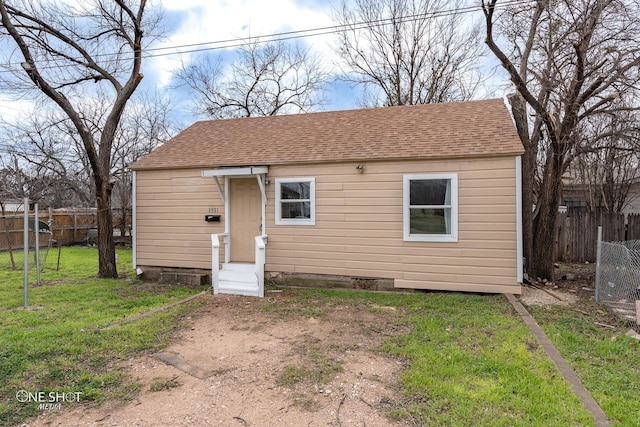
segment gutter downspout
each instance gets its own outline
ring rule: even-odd
[[[137,269],[137,197],[137,178],[136,171],[132,171],[133,176],[132,177],[132,231],[131,229],[132,237],[132,259],[133,269]]]
[[[523,231],[522,208],[522,157],[517,155],[515,159],[516,177],[516,231],[517,243],[516,247],[517,257],[517,282],[521,284],[523,283],[524,270],[523,265]]]

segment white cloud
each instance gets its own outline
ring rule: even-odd
[[[31,114],[35,111],[36,105],[34,101],[27,99],[13,99],[6,95],[0,94],[0,117],[8,122],[15,122],[20,118]]]
[[[333,25],[330,16],[331,4],[327,2],[305,2],[298,0],[274,0],[267,2],[263,0],[218,0],[214,1],[198,0],[161,0],[168,20],[179,19],[175,29],[159,47],[181,46],[199,43],[269,35],[278,32],[303,30]],[[167,85],[172,73],[179,65],[181,60],[188,60],[189,54],[156,57],[151,60],[152,66],[159,71],[158,77],[160,86]],[[323,55],[330,54],[330,36],[316,36],[305,40],[313,45],[316,52]]]

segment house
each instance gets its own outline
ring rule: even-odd
[[[213,282],[214,291],[263,296],[265,278],[314,278],[319,283],[340,282],[356,287],[445,290],[478,292],[521,293],[522,273],[520,202],[520,155],[524,152],[507,107],[501,98],[467,102],[206,121],[197,122],[130,167],[134,172],[134,265],[147,278],[179,278],[183,274],[199,274]]]
[[[5,200],[0,200],[0,208],[2,208],[4,213],[8,215],[16,214],[25,210],[23,209],[24,201],[22,200],[10,199]]]
[[[640,175],[629,178],[623,185],[615,184],[609,191],[613,191],[614,194],[609,194],[605,197],[606,188],[600,183],[586,183],[577,178],[570,176],[563,177],[563,206],[567,209],[572,211],[603,210],[614,210],[618,209],[620,213],[627,215],[632,214],[640,214]],[[605,199],[611,201],[608,207]]]

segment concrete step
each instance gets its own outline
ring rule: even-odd
[[[224,294],[231,294],[249,296],[260,296],[259,288],[257,283],[247,282],[230,282],[221,280],[219,283],[219,293]]]
[[[232,294],[250,296],[260,296],[259,281],[256,272],[256,264],[238,263],[223,264],[218,276],[219,280],[218,292],[222,294]]]
[[[256,272],[235,271],[221,270],[219,273],[219,278],[220,282],[241,283],[253,283],[258,284],[258,279],[255,273]]]
[[[249,263],[226,263],[222,265],[222,267],[221,271],[247,272],[251,272],[254,273],[256,272],[256,268],[255,264]]]

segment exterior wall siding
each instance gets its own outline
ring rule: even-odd
[[[136,240],[137,265],[142,266],[195,268],[211,269],[211,234],[224,232],[224,207],[213,178],[203,178],[199,170],[137,171],[136,207],[137,211]],[[221,222],[204,222],[204,216],[210,213],[221,215]],[[223,186],[225,180],[220,180]]]
[[[520,293],[517,275],[515,159],[510,157],[461,160],[364,162],[364,173],[359,173],[355,163],[270,166],[268,175],[266,221],[267,246],[265,271],[393,279],[396,287],[492,292]],[[224,214],[224,208],[212,178],[202,178],[200,170],[180,171],[138,171],[137,216],[138,265],[198,268],[210,268],[210,234],[224,232],[224,217],[220,223],[204,223],[204,215],[217,208],[219,213]],[[403,174],[458,173],[458,242],[403,242]],[[316,195],[316,226],[275,225],[275,179],[315,177]]]
[[[274,208],[267,208],[268,240],[266,271],[275,271],[394,279],[396,287],[520,293],[520,287],[517,282],[515,161],[513,157],[489,159],[399,162],[364,162],[364,174],[357,173],[356,164],[341,164],[270,167],[269,178],[316,177],[316,226],[275,226]],[[459,188],[459,242],[404,242],[402,230],[402,179],[404,174],[447,173],[458,173]]]
[[[621,213],[628,214],[640,214],[640,181],[632,185],[627,196],[627,203],[623,209]]]

